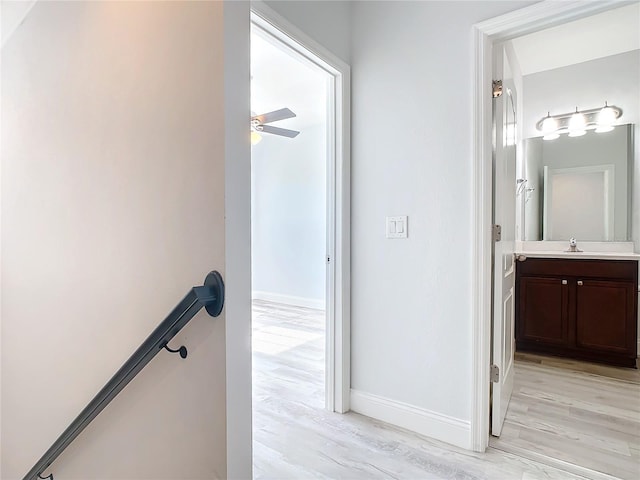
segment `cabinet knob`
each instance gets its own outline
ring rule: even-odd
[[[578,286],[582,286],[583,285],[583,281],[582,280],[578,280],[577,283]]]
[[[562,285],[567,285],[568,283],[569,282],[565,279],[562,280]]]

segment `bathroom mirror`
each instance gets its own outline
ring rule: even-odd
[[[567,240],[574,237],[581,241],[628,241],[630,237],[631,193],[631,183],[633,167],[632,124],[620,125],[607,133],[596,133],[592,130],[579,137],[561,136],[555,140],[543,141],[541,137],[525,139],[523,143],[523,153],[526,182],[519,182],[518,195],[523,195],[524,207],[524,239],[529,241],[546,240]]]

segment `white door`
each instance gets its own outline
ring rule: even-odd
[[[494,241],[493,271],[493,334],[492,363],[499,371],[497,380],[492,374],[491,434],[499,437],[513,389],[514,370],[513,365],[514,357],[515,263],[514,259],[516,196],[516,92],[511,69],[503,46],[496,46],[494,78],[502,80],[502,95],[493,99],[494,122],[493,205],[493,223],[500,226],[500,239]]]

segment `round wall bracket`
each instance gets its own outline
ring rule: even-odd
[[[209,315],[216,317],[221,313],[224,305],[225,289],[223,279],[221,275],[218,271],[211,271],[206,277],[203,285],[213,287],[214,291],[216,294],[216,300],[210,304],[206,305],[205,308]]]

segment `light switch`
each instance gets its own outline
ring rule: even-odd
[[[408,220],[408,216],[396,216],[392,217],[386,217],[386,238],[407,238]]]

